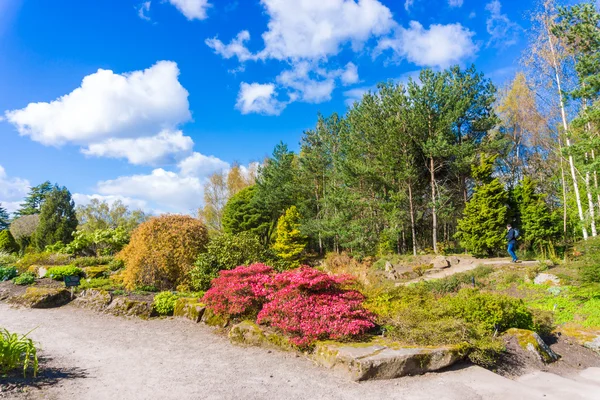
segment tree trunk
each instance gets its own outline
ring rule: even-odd
[[[595,216],[594,203],[592,194],[590,190],[590,172],[588,171],[586,172],[585,181],[588,200],[589,212],[591,223],[591,228],[592,236],[596,238],[597,234],[595,222]]]
[[[562,150],[562,146],[560,136],[558,140],[560,155],[561,182],[562,186],[563,198],[563,237],[566,243],[567,237],[567,218],[568,214],[567,201],[567,190],[566,181],[563,163]]]
[[[433,249],[435,254],[439,253],[438,252],[437,245],[437,218],[436,199],[435,176],[435,166],[433,157],[430,157],[430,168],[432,203],[432,233]]]
[[[598,206],[600,211],[600,193],[598,190],[598,183],[597,172],[595,169],[593,173],[594,179],[594,185],[596,193]],[[592,159],[595,164],[595,152],[592,148],[591,153]]]
[[[571,147],[565,109],[562,94],[561,84],[556,56],[550,32],[548,26],[546,26],[548,37],[548,39],[553,61],[555,74],[560,103],[561,115],[566,138],[566,143],[568,148]],[[584,240],[588,240],[588,233],[586,228],[578,185],[576,172],[572,155],[569,153],[569,161],[570,169],[577,206]]]
[[[416,236],[416,229],[415,224],[414,209],[412,191],[412,182],[409,180],[408,184],[409,198],[410,209],[411,227],[412,240],[413,254],[415,256],[417,255]]]

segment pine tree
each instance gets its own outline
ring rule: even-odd
[[[268,234],[270,223],[270,216],[268,212],[260,207],[254,200],[256,190],[256,186],[250,186],[242,190],[238,193],[230,198],[223,210],[222,224],[224,232],[230,234],[236,234],[244,232],[250,232],[259,237],[263,243],[267,243],[269,238]]]
[[[47,245],[51,245],[59,241],[67,244],[73,240],[72,233],[76,230],[78,223],[75,211],[74,202],[69,191],[64,187],[61,188],[56,184],[51,191],[45,196],[45,200],[40,213],[40,221],[35,234],[35,240],[38,250],[43,250]]]
[[[1,202],[0,204],[0,231],[3,230],[8,229],[10,225],[10,217],[7,211],[4,207],[3,208]]]
[[[0,231],[0,251],[11,253],[18,252],[19,247],[14,238],[8,229]]]
[[[279,219],[277,225],[275,242],[272,247],[275,253],[282,259],[288,262],[297,262],[306,247],[307,239],[300,231],[300,215],[296,207],[292,205]]]
[[[504,243],[508,195],[498,178],[492,178],[493,167],[495,156],[490,157],[482,154],[480,164],[472,168],[473,176],[477,182],[473,195],[466,205],[462,219],[458,220],[456,237],[465,249],[475,255],[492,255],[499,252]]]
[[[20,209],[15,212],[15,216],[22,216],[26,215],[39,214],[42,206],[48,193],[50,193],[53,189],[52,185],[48,180],[46,182],[31,188],[27,196],[24,201],[20,206]]]

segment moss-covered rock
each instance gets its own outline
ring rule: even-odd
[[[274,348],[287,351],[293,349],[293,346],[285,336],[273,330],[258,325],[251,321],[242,321],[242,322],[233,326],[230,330],[228,336],[232,343],[242,345]]]
[[[92,279],[108,277],[110,273],[108,266],[93,266],[91,267],[83,268],[84,273],[86,278]]]
[[[156,315],[151,303],[152,302],[145,301],[133,300],[126,297],[116,297],[106,308],[105,312],[119,316],[133,316],[143,318],[149,318]]]
[[[600,354],[600,330],[595,329],[591,328],[585,328],[581,326],[574,324],[568,324],[561,326],[558,330],[560,333],[574,339],[575,342],[596,352]]]
[[[23,306],[31,308],[50,308],[59,307],[68,303],[71,299],[71,294],[67,289],[61,288],[47,288],[29,287],[23,295],[13,298],[12,301]]]
[[[201,320],[206,308],[204,304],[200,302],[200,299],[196,298],[179,298],[175,303],[174,311],[173,316],[177,317],[181,317],[189,319],[197,323]]]
[[[208,308],[206,308],[201,318],[202,322],[210,326],[225,328],[229,323],[229,318],[216,314]]]
[[[515,337],[522,348],[532,353],[544,363],[550,363],[558,360],[561,357],[553,351],[543,340],[537,333],[532,331],[523,329],[511,328],[504,333],[506,335]]]
[[[102,311],[106,309],[112,300],[112,295],[108,291],[97,289],[86,289],[74,300],[73,304],[79,307],[93,310],[98,311]]]

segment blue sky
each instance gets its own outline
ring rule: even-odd
[[[530,0],[237,0],[138,0],[0,0],[0,138],[0,202],[12,212],[30,187],[47,180],[67,186],[79,204],[96,197],[110,201],[119,198],[131,206],[157,212],[193,212],[201,203],[205,177],[236,162],[246,165],[264,158],[280,140],[297,150],[302,131],[315,125],[317,113],[344,112],[348,104],[382,80],[404,80],[426,67],[443,68],[453,64],[474,64],[500,85],[512,77],[518,66],[518,59],[525,45],[527,28],[526,12],[534,6]]]

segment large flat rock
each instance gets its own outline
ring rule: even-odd
[[[68,303],[71,299],[71,294],[67,289],[61,288],[30,287],[26,289],[25,293],[20,296],[11,298],[11,302],[12,302],[31,308],[48,308],[59,307]]]
[[[73,301],[73,305],[83,308],[89,309],[97,311],[104,311],[112,301],[112,296],[110,292],[104,290],[96,289],[86,289]]]
[[[316,362],[324,367],[340,371],[353,380],[357,381],[387,379],[391,379],[409,375],[417,375],[441,369],[451,365],[464,357],[458,347],[449,347],[427,348],[404,347],[375,343],[361,343],[355,344],[332,342],[321,342],[316,345],[313,358]]]

